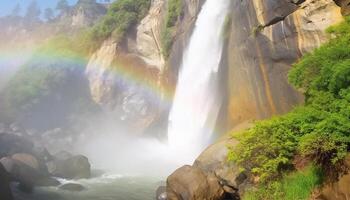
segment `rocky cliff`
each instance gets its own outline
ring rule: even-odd
[[[153,0],[149,12],[139,24],[128,32],[127,36],[119,42],[111,38],[105,41],[102,45],[91,57],[86,69],[86,74],[90,83],[90,90],[94,101],[110,112],[115,113],[119,116],[121,121],[127,121],[140,128],[144,128],[153,123],[161,111],[160,99],[159,91],[161,91],[162,86],[160,82],[162,73],[164,68],[164,60],[161,48],[160,35],[164,13],[164,1]]]
[[[284,113],[288,111],[297,104],[302,103],[303,97],[288,84],[287,79],[287,73],[293,63],[298,60],[301,56],[328,40],[328,37],[325,32],[326,28],[342,20],[340,9],[332,0],[324,0],[314,1],[310,0],[302,1],[290,1],[286,0],[278,1],[272,0],[266,1],[255,0],[251,1],[232,1],[231,25],[228,48],[226,57],[228,65],[228,92],[229,98],[228,102],[229,114],[228,118],[231,127],[247,120],[267,118],[273,115]]]

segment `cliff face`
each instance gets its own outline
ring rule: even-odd
[[[132,126],[143,129],[152,124],[159,114],[161,108],[159,94],[162,86],[160,82],[162,72],[164,68],[164,60],[161,50],[160,35],[164,13],[164,1],[160,0],[153,0],[149,12],[136,28],[130,31],[125,39],[118,42],[112,39],[106,40],[98,50],[91,57],[86,69],[86,73],[90,84],[90,89],[93,100],[107,111],[116,113],[120,120],[129,122]]]
[[[332,0],[322,0],[316,1],[308,0],[304,1],[272,0],[254,0],[252,1],[232,1],[231,22],[229,40],[226,61],[228,64],[228,105],[229,113],[228,119],[231,127],[248,120],[266,118],[276,114],[284,113],[288,111],[297,104],[302,103],[303,97],[288,84],[287,79],[287,74],[292,64],[296,61],[304,54],[324,43],[328,39],[325,33],[325,28],[342,20],[340,9]]]

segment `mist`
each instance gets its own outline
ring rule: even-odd
[[[116,118],[112,116],[108,116],[104,115],[104,116],[90,120],[89,125],[81,130],[81,135],[74,150],[76,152],[87,156],[92,164],[92,168],[122,175],[134,176],[141,175],[154,176],[163,178],[167,176],[177,168],[185,164],[192,164],[197,155],[195,155],[191,152],[181,151],[181,149],[174,149],[169,146],[166,141],[163,141],[158,138],[142,136],[142,133],[125,125],[122,121],[116,120]]]

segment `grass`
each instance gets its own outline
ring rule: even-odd
[[[321,185],[323,181],[323,175],[320,169],[313,166],[309,166],[303,170],[292,173],[285,176],[281,179],[270,183],[266,186],[261,186],[254,190],[249,191],[243,196],[242,200],[301,200],[305,200],[309,199],[314,189],[315,189]]]

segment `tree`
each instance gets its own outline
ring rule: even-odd
[[[13,9],[11,15],[12,16],[19,16],[19,14],[21,10],[21,8],[19,4],[17,4]]]
[[[27,9],[26,18],[29,22],[34,22],[39,20],[39,17],[41,13],[41,11],[36,1],[34,0],[29,4],[29,5]]]
[[[53,19],[54,15],[54,13],[52,9],[50,8],[46,8],[44,12],[44,16],[47,21],[51,21]]]
[[[66,12],[69,8],[69,6],[67,0],[59,0],[56,6],[56,10],[60,11],[62,14],[62,12]]]

